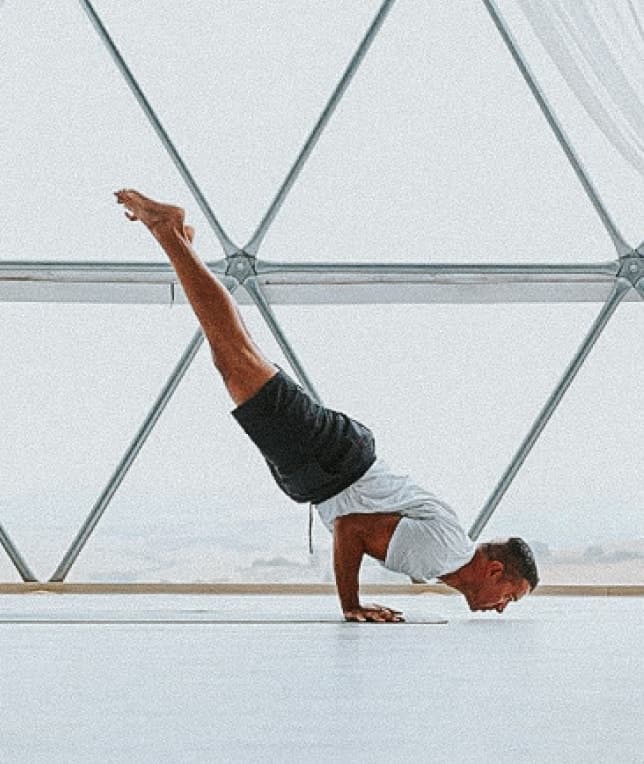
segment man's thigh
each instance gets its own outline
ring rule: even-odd
[[[270,362],[256,349],[252,347],[233,348],[229,353],[218,351],[217,356],[212,355],[214,362],[234,403],[239,406],[255,396],[268,381],[277,374],[278,368]]]

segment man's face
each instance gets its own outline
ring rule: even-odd
[[[506,579],[502,571],[497,574],[488,575],[483,578],[476,590],[469,592],[465,594],[470,609],[474,611],[495,610],[501,614],[509,603],[520,599],[531,590],[527,579]]]

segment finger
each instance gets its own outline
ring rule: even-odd
[[[383,610],[379,612],[382,617],[383,621],[390,622],[404,622],[404,618],[403,618],[401,613],[395,612],[391,612]]]
[[[126,210],[125,215],[130,221],[136,221],[139,219],[134,214],[129,211],[127,211]]]
[[[403,614],[402,613],[402,611],[398,611],[392,608],[387,606],[383,606],[375,603],[369,606],[369,607],[397,615]]]

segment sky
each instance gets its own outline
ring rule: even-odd
[[[263,243],[259,257],[275,261],[446,262],[602,262],[615,259],[615,250],[480,3],[398,0]],[[276,306],[275,313],[325,402],[365,422],[375,431],[380,455],[452,504],[466,527],[473,521],[602,306],[593,304],[499,305]],[[115,2],[98,0],[95,7],[225,229],[239,245],[251,236],[380,4],[371,2]],[[218,242],[77,2],[1,4],[0,8],[2,186],[0,190],[0,259],[163,262],[163,254],[142,226],[127,223],[111,194],[124,185],[184,206],[197,232],[195,246],[206,260],[222,257]],[[0,522],[38,574],[48,577],[73,538],[197,326],[188,307],[0,302],[3,339],[1,415],[6,430],[0,465]],[[260,458],[227,413],[232,408],[204,350],[195,361],[72,572],[79,579],[184,575],[199,562],[203,579],[279,557],[306,559],[306,511],[279,494]],[[483,536],[517,534],[555,547],[644,537],[638,474],[644,421],[637,394],[644,369],[640,345],[642,304],[622,303],[489,524]],[[632,244],[640,243],[643,182],[610,146],[575,101],[511,4],[501,3],[610,211]],[[278,363],[287,364],[254,308],[243,313],[261,347]],[[13,567],[0,555],[0,578],[15,579]],[[317,545],[326,551],[329,540],[318,526]]]

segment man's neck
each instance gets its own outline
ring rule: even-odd
[[[461,592],[461,580],[459,575],[460,569],[449,574],[439,577],[439,581]]]
[[[466,593],[474,576],[476,569],[480,563],[482,552],[478,547],[471,561],[455,571],[440,577],[439,580],[451,587],[464,594]]]

